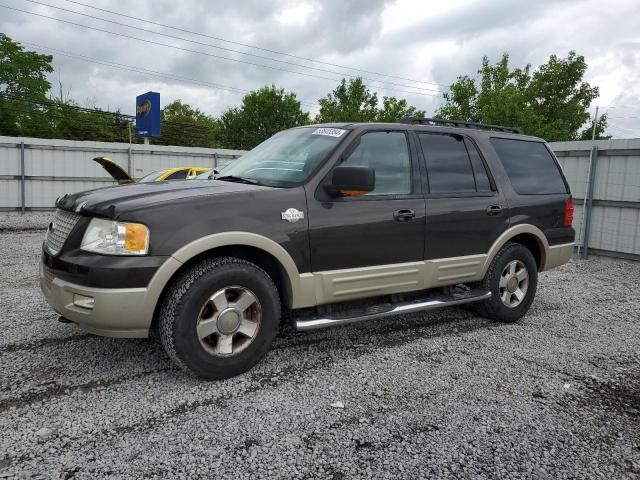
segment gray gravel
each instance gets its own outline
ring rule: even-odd
[[[560,269],[541,275],[538,296],[528,316],[520,323],[505,326],[485,321],[467,310],[454,309],[278,338],[268,357],[249,373],[226,381],[206,383],[177,370],[154,341],[103,339],[85,334],[72,325],[59,324],[37,288],[36,268],[43,231],[0,234],[0,369],[0,476],[63,478],[219,477],[224,478],[640,478],[640,264],[621,261],[574,261]]]

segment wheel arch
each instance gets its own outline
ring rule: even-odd
[[[293,308],[310,302],[309,295],[314,293],[312,289],[304,288],[303,282],[305,275],[300,275],[297,267],[291,256],[278,243],[264,236],[248,232],[225,232],[200,238],[182,247],[172,254],[171,258],[160,267],[150,282],[147,303],[148,308],[153,312],[153,323],[157,318],[157,314],[164,293],[172,283],[183,271],[205,258],[213,256],[231,256],[241,258],[256,264],[271,276],[279,291],[281,299],[285,306]]]
[[[535,259],[539,271],[543,271],[549,251],[549,246],[548,241],[542,230],[535,226],[530,224],[519,224],[509,228],[498,237],[489,250],[483,269],[483,277],[494,258],[503,246],[508,242],[520,243],[531,251]]]

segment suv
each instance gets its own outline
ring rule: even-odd
[[[515,322],[527,312],[535,296],[538,272],[556,267],[570,260],[574,248],[573,205],[569,189],[556,158],[544,141],[506,127],[429,119],[405,119],[397,123],[341,123],[300,127],[280,132],[226,167],[215,179],[113,186],[61,197],[43,245],[40,273],[41,287],[50,305],[65,319],[94,334],[116,337],[145,337],[156,330],[168,354],[177,364],[207,379],[227,378],[249,369],[265,355],[284,317],[299,331],[472,302],[481,315],[502,322]]]

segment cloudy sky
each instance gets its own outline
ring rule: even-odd
[[[636,0],[513,1],[507,0],[298,0],[175,1],[155,0],[73,0],[0,0],[0,5],[14,9],[0,8],[0,30],[29,49],[53,54],[55,73],[50,77],[53,84],[61,83],[64,93],[84,105],[135,112],[135,95],[149,90],[160,91],[163,105],[179,98],[212,115],[239,103],[244,92],[272,83],[297,93],[305,108],[316,114],[317,100],[335,87],[341,77],[362,75],[373,91],[408,99],[409,103],[433,113],[441,102],[442,93],[458,74],[474,75],[484,54],[495,62],[504,51],[510,53],[512,66],[538,65],[554,53],[563,56],[572,49],[585,56],[589,66],[587,81],[600,87],[601,97],[595,102],[610,115],[609,133],[617,137],[640,137],[640,2]]]

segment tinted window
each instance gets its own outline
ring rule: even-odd
[[[426,159],[429,183],[431,193],[467,193],[476,192],[476,185],[470,159],[462,136],[458,135],[432,134],[420,134],[419,136],[422,148]]]
[[[515,191],[520,194],[544,194],[567,193],[567,190],[558,167],[554,159],[543,143],[537,142],[497,138],[492,138],[491,142],[504,166],[508,176]]]
[[[492,190],[485,166],[475,145],[466,138],[465,143],[470,157],[476,183],[476,191],[484,193],[491,192]]]
[[[188,174],[189,170],[180,170],[168,176],[165,180],[179,180],[186,179]]]
[[[375,189],[367,195],[393,194],[406,194],[411,193],[411,165],[406,136],[404,132],[389,132],[383,131],[367,133],[360,137],[360,143],[343,163],[342,165],[353,166],[366,166],[375,169]]]

